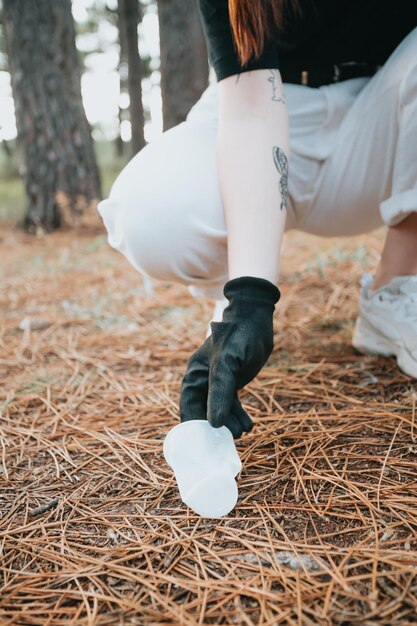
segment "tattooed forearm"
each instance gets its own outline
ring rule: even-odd
[[[271,100],[277,102],[281,102],[285,105],[285,101],[281,93],[277,93],[279,84],[278,77],[278,70],[275,70],[269,69],[270,75],[268,79],[268,82],[270,82],[272,86],[272,92],[273,94]]]
[[[288,161],[286,156],[284,152],[277,146],[273,146],[273,157],[274,163],[278,171],[281,176],[279,181],[281,196],[281,210],[287,206],[288,188]]]

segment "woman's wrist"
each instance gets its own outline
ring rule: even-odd
[[[243,303],[250,303],[256,306],[269,305],[274,306],[279,300],[281,296],[278,286],[267,279],[250,276],[242,276],[230,280],[226,282],[223,289],[223,293],[229,302],[229,306],[239,306]]]

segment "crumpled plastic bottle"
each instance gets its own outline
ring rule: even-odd
[[[218,518],[230,513],[236,504],[238,497],[238,492],[235,476],[241,471],[242,465],[231,431],[225,426],[214,428],[205,420],[192,420],[178,424],[169,431],[165,438],[163,446],[163,452],[166,462],[173,469],[182,501],[186,504],[195,512],[203,517]]]

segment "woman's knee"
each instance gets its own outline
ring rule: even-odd
[[[417,26],[407,35],[395,49],[380,70],[381,75],[384,79],[384,84],[388,87],[392,85],[397,87],[397,92],[399,96],[400,104],[404,104],[404,99],[407,100],[410,85],[415,89],[417,72]]]
[[[108,200],[100,202],[99,209],[108,232],[109,243],[124,254],[136,269],[158,279],[191,283],[193,277],[202,276],[210,271],[207,266],[216,246],[223,226],[221,201],[216,178],[215,151],[215,135],[199,125],[191,127],[185,122],[165,132],[160,138],[144,148],[126,167],[115,181]]]

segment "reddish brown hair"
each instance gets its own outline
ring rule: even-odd
[[[239,57],[243,66],[254,55],[257,59],[262,51],[266,40],[274,34],[283,29],[284,21],[284,12],[287,7],[294,12],[300,12],[299,0],[228,0],[229,13],[232,30]]]

